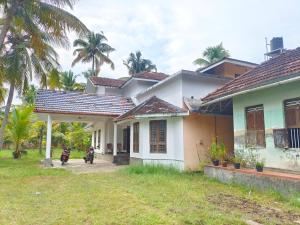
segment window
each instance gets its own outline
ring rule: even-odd
[[[153,153],[166,153],[166,148],[167,130],[167,126],[166,120],[156,120],[154,121],[150,121],[150,152]]]
[[[257,105],[259,106],[247,107],[246,110],[246,124],[247,128],[246,137],[246,146],[249,147],[264,147],[266,146],[265,141],[265,133],[264,116],[264,112],[263,105]]]
[[[99,147],[100,149],[101,137],[101,130],[98,130],[98,143],[97,147]]]
[[[133,124],[133,152],[138,153],[139,151],[139,123],[137,122]]]
[[[300,98],[296,98],[294,99],[287,100],[284,102],[285,112],[285,117],[287,132],[288,137],[287,138],[289,143],[288,143],[290,148],[300,148]]]

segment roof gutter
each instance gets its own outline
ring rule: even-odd
[[[202,106],[206,106],[224,100],[240,95],[248,93],[273,87],[288,83],[295,81],[296,81],[300,80],[300,76],[298,76],[286,80],[280,81],[273,83],[261,86],[255,88],[249,89],[242,91],[238,92],[225,96],[209,101],[202,104],[200,105]]]

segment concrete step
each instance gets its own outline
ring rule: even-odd
[[[117,165],[128,165],[129,163],[129,154],[119,154],[115,156],[114,155],[113,162],[114,163]]]

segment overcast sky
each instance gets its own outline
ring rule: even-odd
[[[81,0],[76,4],[72,13],[85,23],[89,29],[95,32],[103,31],[108,39],[108,43],[117,50],[110,55],[116,66],[114,72],[107,66],[102,67],[100,75],[116,78],[127,75],[127,69],[122,63],[132,51],[141,50],[145,58],[149,58],[156,64],[159,71],[172,74],[181,69],[194,70],[193,60],[201,55],[202,51],[207,47],[223,42],[224,47],[230,51],[231,57],[258,63],[263,62],[265,50],[265,37],[283,36],[285,48],[294,48],[299,46],[300,1],[294,0],[247,0],[232,0],[228,1],[222,0],[156,0],[142,0]],[[65,71],[71,68],[73,47],[68,50],[57,49],[60,55],[60,63]],[[79,74],[92,66],[81,63],[72,68],[75,73]],[[71,43],[76,37],[70,34]]]

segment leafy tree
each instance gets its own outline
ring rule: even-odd
[[[48,83],[48,88],[52,90],[59,89],[63,88],[62,87],[60,80],[60,75],[59,71],[55,68],[56,69],[51,70],[49,74],[48,75],[48,80],[47,85]]]
[[[15,108],[12,112],[10,120],[10,123],[8,124],[8,128],[12,139],[15,146],[15,150],[14,154],[16,158],[19,158],[21,154],[21,148],[20,150],[21,145],[25,140],[28,136],[30,127],[31,125],[32,107],[25,107],[21,108]]]
[[[88,30],[82,22],[63,8],[68,7],[72,9],[75,1],[71,0],[1,0],[0,5],[3,9],[2,20],[1,19],[2,27],[0,33],[0,42],[1,50],[8,33],[14,29],[18,29],[29,35],[32,42],[36,48],[35,50],[39,49],[43,49],[45,40],[49,43],[57,44],[63,47],[68,46],[68,32],[73,31],[80,35],[88,34]]]
[[[79,75],[74,75],[74,73],[70,70],[68,71],[62,72],[60,76],[60,80],[61,84],[63,90],[68,91],[74,91],[76,87],[77,83],[76,84],[76,79],[78,76]]]
[[[92,32],[87,35],[87,36],[86,40],[80,39],[75,40],[73,44],[74,47],[79,47],[73,52],[74,56],[76,56],[72,63],[72,67],[73,66],[79,62],[88,63],[92,62],[92,66],[91,70],[94,71],[94,75],[98,75],[100,71],[100,67],[105,63],[110,64],[111,68],[114,69],[114,64],[110,58],[109,59],[109,54],[115,50],[115,49],[106,43],[107,39],[104,35],[103,33],[96,33]]]
[[[92,70],[90,69],[84,72],[82,72],[83,75],[88,81],[89,77],[94,76],[95,76],[95,72]]]
[[[33,123],[32,124],[29,134],[30,132],[30,143],[37,147],[38,147],[40,155],[41,153],[42,155],[42,149],[43,139],[46,133],[46,123],[43,121],[37,121]]]
[[[136,51],[136,53],[130,53],[129,58],[125,61],[123,61],[123,63],[127,68],[129,72],[130,76],[131,75],[141,72],[148,71],[148,72],[153,71],[157,71],[156,65],[151,62],[151,60],[142,58],[142,54],[140,51]]]
[[[224,48],[222,42],[221,43],[215,46],[207,47],[203,53],[203,55],[202,53],[203,58],[199,58],[194,61],[194,64],[199,66],[202,67],[203,67],[222,59],[225,57],[229,57],[230,56],[229,51]]]
[[[33,106],[34,105],[37,92],[37,88],[33,85],[30,85],[29,88],[24,91],[24,94],[22,99],[25,104]]]
[[[91,135],[87,133],[84,129],[84,128],[86,124],[82,123],[72,123],[70,127],[70,130],[68,131],[66,137],[67,135],[68,144],[70,147],[79,150],[85,150],[90,146],[91,140]]]
[[[57,61],[57,55],[53,48],[49,45],[45,44],[44,52],[37,53],[33,48],[33,44],[30,37],[28,35],[24,35],[20,33],[13,33],[6,36],[9,44],[9,49],[5,54],[0,60],[2,65],[0,70],[0,74],[9,85],[9,90],[8,97],[5,109],[5,114],[2,123],[0,131],[0,150],[3,145],[3,135],[5,127],[7,123],[8,117],[10,110],[15,90],[15,88],[20,96],[25,93],[34,74],[40,81],[43,85],[47,79],[47,73],[59,65]]]
[[[32,75],[32,69],[38,75],[43,86],[46,86],[47,79],[46,76],[39,76],[46,71],[51,71],[53,63],[57,58],[56,54],[49,44],[53,44],[63,47],[69,47],[68,36],[68,32],[73,31],[81,36],[85,35],[89,32],[85,25],[78,19],[70,13],[63,9],[67,6],[72,9],[75,1],[72,0],[1,0],[0,5],[2,13],[0,36],[0,48],[1,52],[0,67],[0,81],[6,74],[6,81],[10,86],[8,97],[6,105],[5,114],[0,131],[0,150],[3,145],[3,135],[11,105],[15,88],[19,89],[19,95],[28,85],[28,77]],[[22,47],[20,43],[18,44],[10,38],[16,33],[21,34],[24,42]]]

